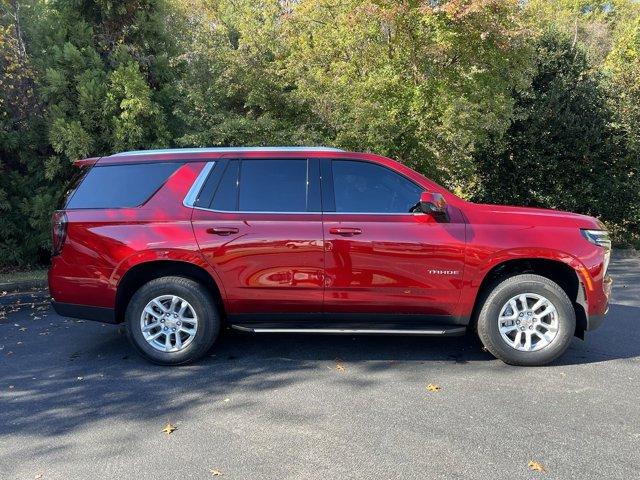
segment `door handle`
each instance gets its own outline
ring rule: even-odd
[[[360,228],[338,227],[333,227],[335,228],[330,228],[329,233],[335,235],[347,236],[351,236],[358,235],[362,233],[362,231]]]
[[[239,229],[235,227],[213,227],[207,229],[206,232],[210,234],[214,234],[223,236],[227,236],[231,234],[235,234],[239,232]]]

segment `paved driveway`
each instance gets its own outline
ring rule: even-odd
[[[568,353],[553,365],[542,368],[516,368],[493,359],[468,337],[443,339],[395,337],[274,336],[226,334],[208,359],[188,367],[166,368],[146,364],[133,353],[119,327],[61,318],[49,310],[21,309],[0,320],[0,479],[70,479],[211,478],[215,469],[226,479],[388,479],[459,478],[505,479],[548,478],[640,478],[640,260],[622,259],[614,262],[615,287],[613,304],[605,325],[582,341],[575,339]],[[547,474],[529,471],[528,463],[535,460],[546,468]],[[160,431],[168,421],[178,427],[170,436]],[[430,383],[441,385],[440,392],[430,393],[424,387]]]

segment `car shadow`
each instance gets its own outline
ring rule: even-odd
[[[307,335],[254,335],[227,331],[206,358],[196,364],[174,368],[153,365],[139,358],[128,344],[121,327],[79,322],[52,316],[43,336],[35,332],[22,351],[4,358],[0,367],[1,379],[0,437],[18,434],[41,436],[56,436],[111,417],[167,421],[175,414],[205,405],[225,410],[259,406],[251,393],[293,386],[299,389],[336,369],[336,362],[358,367],[356,374],[334,378],[363,388],[384,379],[376,373],[399,366],[398,375],[411,375],[417,370],[438,368],[445,376],[448,368],[486,369],[487,373],[501,369],[516,369],[493,359],[473,336],[447,338]],[[640,308],[627,305],[612,305],[610,315],[601,329],[588,334],[586,342],[575,339],[566,354],[549,367],[611,361],[640,356],[640,335],[635,327]],[[227,404],[224,399],[235,394],[241,399]],[[17,334],[13,325],[2,325],[12,329],[7,338]]]

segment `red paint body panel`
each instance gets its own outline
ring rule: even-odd
[[[463,281],[465,246],[465,225],[459,214],[449,223],[438,223],[431,216],[410,214],[400,215],[357,215],[326,213],[324,217],[325,255],[325,311],[333,313],[374,313],[399,314],[455,315]],[[335,228],[356,228],[362,232],[349,238],[330,233]]]
[[[195,209],[193,216],[193,226],[196,239],[205,259],[218,273],[226,292],[225,304],[227,313],[236,314],[281,312],[292,313],[318,313],[322,311],[324,260],[323,262],[322,217],[317,214],[276,215],[225,213]],[[237,229],[238,233],[222,236],[207,232],[215,226]]]
[[[120,279],[134,266],[158,260],[187,262],[205,270],[217,284],[227,314],[276,313],[371,313],[439,315],[451,317],[453,323],[468,323],[481,285],[490,269],[513,259],[547,259],[565,263],[577,273],[583,286],[590,316],[606,313],[610,283],[604,272],[604,251],[581,236],[580,228],[601,229],[596,218],[548,210],[473,204],[464,200],[396,161],[370,154],[328,151],[238,152],[153,153],[132,156],[120,155],[88,160],[80,165],[104,165],[178,160],[184,163],[146,203],[138,208],[67,210],[67,235],[61,253],[53,257],[49,275],[51,294],[58,302],[114,308]],[[222,158],[286,158],[359,159],[381,164],[404,175],[427,190],[444,195],[450,220],[442,223],[425,214],[380,215],[376,214],[302,213],[298,214],[219,212],[183,206],[183,200],[206,162]],[[232,229],[228,235],[212,234],[214,228]],[[352,235],[344,235],[344,228],[359,231]]]
[[[49,286],[52,297],[59,302],[113,308],[119,281],[129,268],[143,262],[159,259],[185,261],[202,265],[206,265],[194,241],[193,230],[190,221],[192,210],[182,205],[183,199],[204,163],[189,163],[179,168],[155,194],[142,207],[115,209],[72,209],[66,211],[68,218],[67,236],[61,254],[53,257],[49,273]]]

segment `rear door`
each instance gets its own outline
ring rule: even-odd
[[[449,222],[442,223],[429,215],[411,212],[412,207],[417,203],[424,188],[389,168],[372,162],[356,160],[326,160],[322,165],[322,179],[324,208],[325,264],[325,313],[358,314],[368,321],[375,313],[394,316],[412,314],[428,317],[439,323],[456,322],[453,318],[460,294],[464,261],[465,225],[459,212],[451,208]]]
[[[192,218],[195,235],[202,253],[221,278],[227,301],[227,312],[231,315],[247,315],[253,319],[259,319],[261,313],[283,319],[287,314],[306,313],[320,313],[322,309],[324,257],[319,177],[319,161],[315,159],[236,159],[218,161],[203,187]]]

